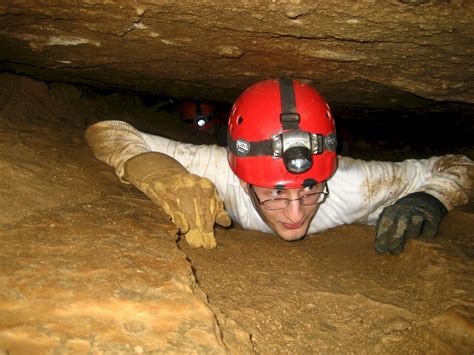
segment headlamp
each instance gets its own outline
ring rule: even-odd
[[[337,143],[336,135],[332,132],[327,135],[317,134],[299,130],[300,129],[295,129],[274,135],[268,140],[250,142],[239,138],[236,140],[232,139],[231,135],[228,135],[228,149],[234,154],[239,157],[256,156],[271,156],[274,158],[282,158],[285,166],[288,171],[296,174],[303,173],[311,169],[313,161],[313,154],[320,154],[324,151],[336,152]]]
[[[305,172],[309,170],[312,166],[312,159],[311,152],[305,147],[301,146],[297,146],[289,149],[283,152],[282,158],[286,168],[289,172],[297,174]]]
[[[204,127],[208,121],[208,118],[206,116],[202,115],[199,115],[195,117],[195,124],[196,124],[200,127]]]
[[[322,145],[321,140],[322,136],[298,130],[293,130],[272,136],[273,157],[282,157],[286,168],[289,172],[297,174],[307,172],[312,166],[312,154],[320,154]]]

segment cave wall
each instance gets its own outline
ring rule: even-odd
[[[0,346],[29,353],[50,350],[77,352],[144,352],[159,348],[177,352],[184,350],[219,353],[251,353],[250,334],[210,307],[209,303],[197,284],[187,257],[176,249],[174,230],[164,215],[157,215],[156,206],[135,191],[121,186],[108,168],[95,161],[81,138],[87,124],[104,118],[134,121],[139,116],[156,127],[156,115],[123,99],[111,98],[111,105],[105,105],[71,88],[50,81],[90,85],[97,88],[174,97],[202,97],[231,101],[248,85],[261,79],[285,75],[307,81],[320,90],[333,107],[358,107],[355,111],[338,110],[337,117],[346,122],[354,117],[366,119],[367,125],[352,122],[351,132],[373,125],[380,132],[369,145],[356,147],[367,157],[368,150],[388,142],[388,137],[381,136],[378,121],[390,119],[383,109],[391,109],[396,123],[389,131],[398,145],[388,147],[406,154],[406,143],[399,140],[413,134],[415,142],[423,135],[448,143],[451,151],[460,131],[472,131],[472,124],[467,124],[474,100],[472,59],[474,2],[469,0],[249,1],[187,1],[29,0],[0,2],[0,70],[32,76],[48,83],[2,74],[0,78],[0,104],[3,165],[2,208],[1,289]],[[423,127],[434,128],[432,119],[418,127],[399,130],[399,116],[406,124],[417,118],[421,108],[437,121],[444,133],[450,132],[443,123],[448,111],[464,112],[449,137],[428,135]],[[376,334],[381,341],[399,347],[392,337]],[[440,276],[430,267],[426,267],[437,281]],[[161,122],[170,134],[171,122]],[[443,287],[448,291],[462,289],[458,287]],[[424,322],[434,315],[419,317]],[[369,106],[378,114],[367,113]],[[322,314],[321,325],[328,320]],[[446,110],[445,101],[452,101]]]
[[[223,354],[231,352],[238,354],[251,353],[250,336],[230,320],[210,309],[206,295],[200,290],[188,259],[176,244],[176,228],[165,214],[144,195],[119,181],[110,167],[96,160],[84,140],[84,131],[92,122],[105,118],[127,121],[144,129],[138,122],[152,122],[155,130],[173,127],[167,118],[156,120],[156,114],[145,109],[133,98],[118,94],[99,96],[67,84],[46,83],[25,77],[3,73],[0,77],[0,243],[0,354],[93,354],[190,353]],[[176,128],[182,138],[192,138],[185,130]]]
[[[246,86],[261,79],[286,75],[304,80],[316,86],[332,104],[390,107],[417,105],[419,98],[442,101],[474,102],[473,58],[474,2],[467,0],[404,0],[312,1],[290,0],[256,1],[151,1],[65,0],[59,1],[28,0],[24,1],[1,1],[0,6],[0,69],[30,75],[40,79],[89,84],[104,88],[124,89],[176,97],[211,97],[218,100],[233,100]]]

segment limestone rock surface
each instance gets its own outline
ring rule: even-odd
[[[85,127],[92,122],[104,117],[123,119],[141,115],[139,111],[125,113],[121,106],[125,101],[111,94],[109,104],[95,100],[75,88],[62,85],[50,85],[27,78],[2,74],[0,90],[0,210],[0,353],[15,354],[159,353],[228,353],[229,349],[250,347],[249,335],[228,321],[224,327],[219,324],[218,317],[210,308],[206,297],[197,284],[190,264],[185,255],[176,245],[176,229],[166,216],[141,193],[120,183],[109,167],[94,159],[83,138]]]
[[[0,3],[0,69],[27,74],[46,80],[66,81],[145,92],[174,97],[207,97],[219,100],[233,100],[245,87],[261,79],[286,75],[313,83],[331,103],[386,107],[407,105],[418,97],[435,100],[474,103],[473,45],[474,41],[474,2],[467,0],[301,1],[297,0],[257,1],[175,1],[157,0],[147,1],[125,0],[121,1],[35,0],[16,1],[8,0]]]

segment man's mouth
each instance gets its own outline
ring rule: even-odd
[[[287,229],[297,229],[302,227],[304,223],[302,221],[301,223],[293,224],[282,223],[283,226]]]

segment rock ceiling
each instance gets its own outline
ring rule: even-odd
[[[420,99],[474,103],[473,47],[474,37],[474,2],[469,0],[354,0],[350,1],[330,0],[318,1],[288,0],[248,1],[219,0],[207,1],[123,0],[119,1],[99,0],[73,1],[24,0],[20,1],[3,1],[0,5],[0,69],[27,74],[40,79],[90,84],[104,88],[123,89],[176,97],[204,97],[231,101],[248,85],[264,78],[286,76],[302,79],[317,87],[331,103],[347,105],[363,105],[381,107],[406,106]]]

